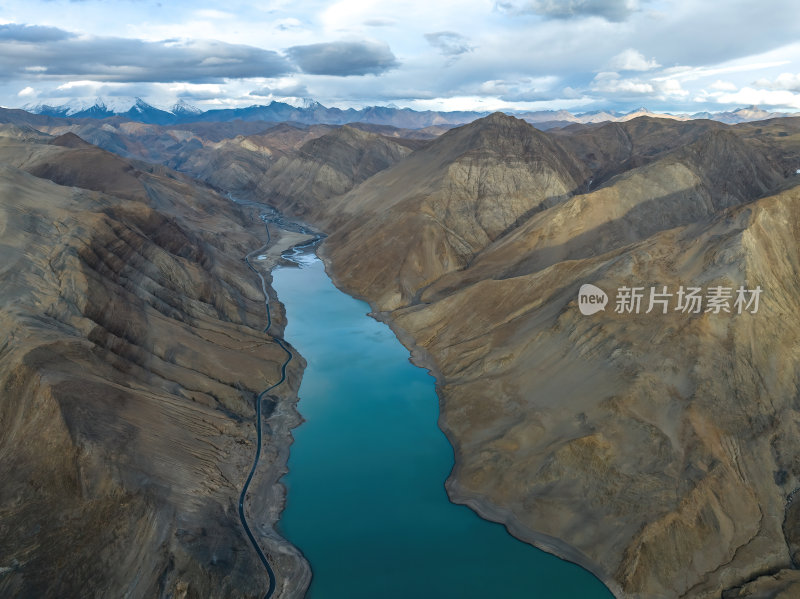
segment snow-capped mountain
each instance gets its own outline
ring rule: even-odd
[[[102,119],[116,116],[144,123],[164,125],[197,121],[210,122],[228,122],[234,120],[312,124],[319,123],[338,125],[355,122],[390,125],[403,128],[420,128],[433,125],[466,123],[485,116],[488,112],[461,111],[457,112],[423,111],[387,106],[373,106],[360,109],[329,108],[316,101],[306,100],[300,106],[274,101],[267,105],[257,105],[241,108],[214,109],[203,111],[181,99],[169,109],[158,108],[139,98],[115,98],[111,100],[99,98],[94,101],[78,100],[55,106],[43,104],[25,106],[23,109],[33,113],[64,118],[89,118]],[[597,111],[574,114],[565,110],[510,113],[541,128],[548,128],[576,123],[591,124],[606,122],[620,122],[643,116],[688,120],[700,118],[712,119],[727,123],[736,123],[797,115],[799,113],[770,112],[752,106],[731,111],[715,113],[677,114],[654,113],[642,107],[628,112]]]
[[[125,98],[121,97],[112,99],[99,98],[91,101],[80,99],[57,105],[40,104],[22,106],[28,112],[50,116],[66,118],[93,118],[100,119],[121,116],[132,120],[154,124],[166,124],[192,119],[203,112],[199,109],[181,100],[169,110],[163,110],[155,107],[140,98]]]
[[[194,116],[201,114],[203,111],[195,106],[188,103],[183,99],[179,99],[177,103],[173,105],[170,111],[172,114],[181,117],[185,116],[189,117]]]
[[[96,98],[95,100],[81,99],[72,100],[66,103],[55,105],[44,104],[28,105],[21,107],[26,111],[50,116],[78,118],[105,118],[127,112],[137,102],[138,98],[116,98],[112,99]]]
[[[174,123],[177,115],[167,111],[159,109],[151,105],[137,97],[134,103],[127,112],[120,115],[131,120],[139,121],[151,124],[158,124],[160,125]]]

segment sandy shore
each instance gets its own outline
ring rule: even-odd
[[[256,266],[267,274],[282,261],[281,254],[292,247],[304,243],[313,239],[313,235],[287,231],[278,228],[274,225],[270,224],[271,243],[267,246],[258,251],[253,253],[250,258],[254,266]]]

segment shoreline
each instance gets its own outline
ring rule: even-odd
[[[307,362],[283,337],[286,321],[284,308],[271,284],[273,269],[280,264],[282,253],[313,236],[282,230],[276,224],[269,233],[269,238],[265,244],[245,255],[249,260],[247,273],[259,275],[268,320],[265,324],[272,324],[272,332],[266,327],[263,332],[268,340],[283,344],[293,357],[287,365],[285,387],[272,390],[267,380],[259,403],[269,402],[270,396],[280,398],[262,413],[261,426],[264,431],[260,449],[260,459],[253,471],[244,505],[249,515],[250,526],[275,575],[275,587],[271,599],[304,599],[312,577],[310,566],[300,550],[279,534],[276,527],[286,504],[287,490],[281,479],[288,471],[288,458],[294,439],[291,431],[303,422],[297,409],[299,385]],[[264,233],[260,226],[263,222],[257,205],[239,205],[243,219]],[[256,551],[251,545],[247,551]]]
[[[324,266],[326,273],[336,287],[345,293],[368,304],[371,310],[369,316],[387,325],[398,340],[410,353],[409,361],[417,367],[426,369],[435,380],[435,387],[439,402],[438,428],[443,432],[453,452],[454,458],[453,467],[443,483],[450,503],[467,506],[482,519],[502,525],[511,536],[540,550],[577,565],[591,573],[616,597],[626,597],[618,583],[579,550],[560,539],[531,530],[520,523],[510,510],[493,504],[482,497],[465,492],[460,486],[457,474],[460,456],[453,440],[452,432],[444,422],[442,409],[445,399],[441,390],[446,378],[437,366],[433,356],[417,343],[413,336],[396,324],[389,312],[378,311],[373,303],[367,298],[353,293],[340,283],[323,242],[317,253]]]

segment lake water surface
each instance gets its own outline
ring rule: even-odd
[[[387,326],[368,317],[369,306],[336,290],[313,252],[298,255],[301,268],[278,267],[273,272],[273,286],[287,309],[288,325],[284,337],[306,358],[308,365],[301,384],[299,410],[306,421],[295,430],[285,482],[288,488],[287,504],[278,529],[306,555],[314,574],[308,598],[314,599],[487,598],[612,599],[610,592],[589,572],[512,538],[501,525],[484,521],[467,508],[449,502],[443,484],[453,464],[453,450],[437,426],[438,400],[431,375],[408,362],[409,354]]]

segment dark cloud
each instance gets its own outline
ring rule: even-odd
[[[625,20],[637,10],[637,4],[635,0],[534,0],[526,3],[504,2],[497,3],[498,8],[505,11],[519,14],[528,13],[534,13],[551,19],[569,19],[593,16],[600,17],[613,22],[620,22]]]
[[[637,49],[647,56],[657,57],[662,65],[684,65],[695,66],[716,64],[751,55],[760,54],[797,42],[800,37],[800,19],[785,17],[797,12],[797,0],[772,0],[767,11],[762,4],[746,0],[730,0],[725,6],[725,10],[720,10],[717,4],[707,2],[698,4],[692,11],[676,11],[677,14],[659,20],[657,27],[636,27],[631,33],[631,42],[626,45]]]
[[[12,23],[0,25],[0,42],[5,42],[9,41],[27,43],[38,43],[60,41],[75,37],[72,33],[53,27],[17,24]]]
[[[467,38],[455,32],[445,31],[429,33],[423,35],[430,45],[436,48],[443,54],[449,56],[456,56],[473,50],[473,47],[468,44]]]
[[[346,76],[373,74],[379,74],[400,65],[387,45],[378,43],[366,42],[333,42],[290,47],[286,52],[305,73],[321,75]]]
[[[78,37],[68,32],[54,28],[15,26],[0,30],[0,77],[9,78],[24,73],[25,77],[69,79],[74,78],[113,82],[161,82],[184,81],[196,83],[219,81],[228,78],[273,77],[295,70],[285,58],[275,52],[249,46],[228,44],[224,42],[196,40],[185,42],[170,40],[151,42],[135,39],[103,37]]]

